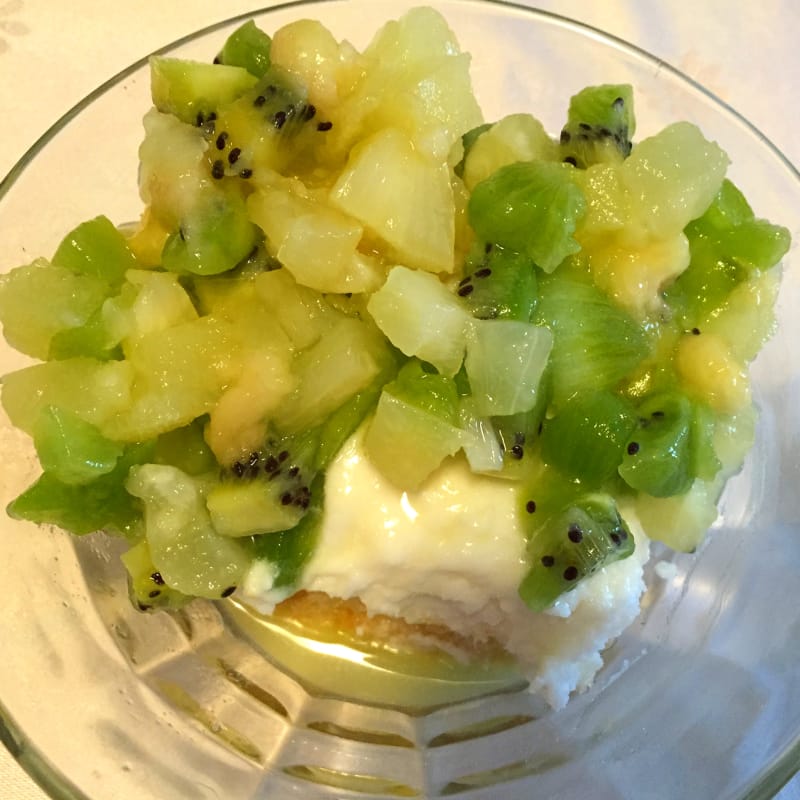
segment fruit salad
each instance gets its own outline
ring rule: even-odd
[[[780,261],[790,245],[787,229],[758,218],[727,174],[728,156],[693,124],[681,122],[637,140],[634,87],[600,83],[566,99],[562,130],[547,131],[532,110],[485,122],[472,90],[469,59],[438,12],[421,7],[384,26],[362,52],[309,19],[266,33],[249,21],[232,34],[212,62],[151,58],[153,107],[145,113],[139,176],[143,212],[136,224],[97,216],[69,231],[55,253],[0,277],[0,319],[8,343],[39,362],[3,377],[1,403],[13,424],[32,436],[43,474],[7,508],[12,517],[58,526],[78,536],[101,530],[123,539],[131,599],[141,611],[176,608],[196,598],[239,598],[264,612],[305,619],[336,616],[373,637],[406,637],[479,658],[512,654],[554,707],[589,683],[602,662],[598,653],[636,617],[651,539],[683,552],[695,549],[714,520],[725,481],[740,469],[755,432],[747,366],[773,331]]]

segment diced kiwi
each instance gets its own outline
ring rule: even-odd
[[[580,168],[603,162],[619,163],[630,154],[632,147],[631,140],[635,130],[632,86],[625,84],[617,85],[588,86],[570,99],[567,122],[560,134],[560,153],[562,160]]]
[[[112,471],[123,451],[123,446],[106,438],[95,426],[83,420],[73,412],[48,405],[40,413],[34,425],[33,432],[34,443],[40,463],[45,472],[66,484],[77,485],[89,483],[96,478]]]
[[[576,498],[547,518],[534,534],[528,546],[529,570],[519,587],[520,596],[532,611],[544,611],[564,592],[571,590],[583,579],[593,574],[603,567],[630,556],[635,548],[633,536],[619,513],[613,498],[604,494],[585,494]],[[532,514],[540,514],[544,509],[538,509]]]
[[[85,484],[66,483],[49,473],[45,473],[31,486],[9,504],[7,511],[11,517],[36,522],[56,525],[76,535],[82,535],[101,530],[114,534],[131,537],[141,531],[141,507],[137,500],[126,491],[125,484],[129,471],[133,465],[144,463],[152,457],[153,443],[128,446],[111,471]]]
[[[126,482],[128,492],[143,503],[146,537],[153,564],[168,585],[184,594],[215,599],[228,596],[234,591],[249,565],[249,558],[246,547],[236,540],[220,535],[212,525],[204,501],[205,484],[203,480],[190,476],[173,466],[147,463],[132,468]]]
[[[621,461],[630,435],[637,423],[636,412],[630,403],[608,390],[600,390],[574,396],[564,404],[556,415],[544,422],[541,438],[542,458],[562,470],[568,476],[590,486],[597,486],[614,475]]]
[[[214,471],[217,467],[217,463],[213,453],[204,439],[203,430],[208,418],[204,416],[185,426],[173,429],[160,435],[156,441],[153,459],[155,463],[175,466],[191,476],[201,475]]]
[[[415,489],[439,466],[446,457],[457,452],[462,445],[464,437],[458,421],[458,393],[453,380],[437,373],[416,359],[411,359],[399,372],[396,379],[385,386],[364,440],[367,454],[376,467],[392,482],[403,489]]]
[[[220,106],[230,102],[253,86],[257,79],[243,67],[209,63],[157,56],[152,56],[150,62],[152,100],[158,110],[175,115],[182,121],[191,124],[201,123]]]
[[[259,229],[248,219],[243,203],[223,195],[209,194],[205,201],[182,220],[179,231],[168,238],[162,252],[162,266],[171,272],[204,275],[218,274],[232,269],[244,260],[254,249],[260,238]]]
[[[324,496],[324,479],[322,475],[318,475],[311,484],[311,503],[307,513],[293,529],[253,537],[252,551],[256,558],[266,558],[278,570],[273,583],[273,588],[278,588],[295,585],[299,579],[303,568],[313,552],[317,541],[322,520]]]
[[[543,161],[516,162],[502,167],[475,187],[469,199],[468,210],[469,221],[479,238],[530,256],[543,271],[551,272],[569,255],[580,251],[580,246],[572,236],[586,208],[583,192],[570,177],[573,166]]]
[[[470,259],[466,265],[465,276],[459,283],[456,292],[473,316],[479,319],[507,319],[528,322],[532,319],[538,297],[535,263],[527,256],[495,245],[489,244],[479,248],[479,255]]]
[[[215,63],[244,68],[252,75],[258,78],[263,76],[270,66],[271,37],[258,27],[253,20],[249,20],[234,31],[227,39],[215,60]]]
[[[687,491],[697,477],[710,481],[717,473],[722,465],[716,455],[713,442],[715,423],[714,417],[707,408],[691,401],[680,392],[672,391],[649,396],[637,408],[638,424],[627,441],[619,473],[630,487],[655,497],[667,497],[681,494]]]
[[[168,585],[153,563],[148,544],[146,539],[142,539],[122,555],[121,559],[128,573],[128,586],[130,599],[135,608],[141,611],[168,608],[179,608],[187,604],[192,598],[180,592]]]
[[[461,142],[463,150],[463,155],[461,159],[454,168],[455,174],[459,177],[463,177],[466,159],[470,151],[480,136],[492,127],[492,123],[484,123],[469,130],[461,136]]]
[[[552,371],[553,403],[557,408],[573,395],[601,389],[612,389],[648,355],[650,347],[646,334],[641,326],[597,288],[570,275],[555,275],[539,282],[539,300],[534,321],[551,329],[554,338],[550,362]]]

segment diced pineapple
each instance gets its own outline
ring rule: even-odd
[[[598,247],[585,256],[592,270],[596,284],[618,303],[640,319],[649,313],[657,312],[662,304],[660,293],[663,286],[679,275],[688,267],[690,260],[689,244],[685,235],[680,232],[667,238],[654,238],[641,243],[637,248],[627,246],[614,237],[603,247]]]
[[[454,220],[455,207],[448,166],[443,162],[436,162],[420,153],[400,130],[388,128],[360,144],[353,152],[346,167],[331,190],[330,201],[333,206],[358,220],[388,246],[390,256],[409,266],[436,272],[451,272],[454,268],[455,225]]]
[[[771,270],[762,274],[757,274],[734,288],[727,297],[721,307],[715,310],[704,320],[699,323],[699,327],[704,333],[720,335],[727,342],[732,356],[744,364],[751,361],[774,331],[776,323],[774,308],[780,284],[780,274],[778,270]]]
[[[258,448],[264,440],[267,418],[296,386],[297,378],[290,373],[290,352],[281,353],[275,348],[263,348],[247,353],[242,357],[241,372],[239,377],[221,396],[211,411],[205,434],[206,439],[220,464],[229,464]]]
[[[4,376],[2,386],[2,403],[12,423],[32,435],[35,422],[44,407],[53,406],[75,414],[79,418],[98,427],[109,438],[116,438],[109,432],[116,415],[124,413],[130,404],[134,372],[131,365],[124,361],[103,361],[81,357],[33,365]]]
[[[465,185],[471,191],[475,185],[486,178],[502,166],[520,161],[553,160],[557,153],[557,145],[549,136],[541,122],[531,115],[519,113],[507,116],[497,122],[487,131],[479,136],[470,149],[465,159],[463,177]]]
[[[729,162],[727,155],[716,143],[706,140],[698,128],[687,121],[668,126],[655,135],[639,142],[621,167],[624,184],[629,192],[632,216],[628,226],[634,238],[639,230],[657,238],[667,237],[680,231],[692,220],[702,215],[719,191]]]
[[[211,178],[206,166],[205,154],[208,146],[201,129],[182,122],[172,115],[159,112],[153,109],[144,116],[145,137],[139,149],[140,166],[139,183],[142,200],[147,204],[155,221],[168,230],[176,230],[182,218],[189,214],[211,188]]]
[[[252,194],[248,200],[248,214],[266,234],[269,252],[291,273],[299,284],[324,292],[339,293],[358,293],[373,290],[379,286],[383,278],[383,271],[376,260],[363,256],[357,250],[363,234],[363,226],[354,219],[330,207],[282,189],[267,189]]]
[[[274,33],[270,50],[270,58],[272,63],[277,65],[299,78],[308,89],[308,98],[316,107],[326,109],[336,105],[339,101],[340,72],[347,67],[348,62],[339,44],[330,32],[318,21],[307,19],[301,19],[283,26]]]
[[[383,287],[372,295],[366,307],[378,326],[391,342],[406,355],[415,356],[434,365],[442,374],[453,376],[462,364],[466,343],[466,329],[471,317],[455,295],[443,285],[437,277],[430,274],[398,266],[392,269]]]
[[[706,402],[715,410],[724,414],[732,414],[746,407],[750,402],[749,378],[746,371],[732,355],[724,339],[717,335],[709,333],[703,333],[699,335],[687,334],[679,342],[675,357],[675,364],[679,376],[686,389],[700,399]]]
[[[292,370],[298,381],[297,387],[285,399],[275,413],[273,420],[276,426],[284,432],[292,433],[317,425],[349,398],[369,385],[381,369],[380,363],[384,346],[378,333],[366,322],[342,316],[339,322],[313,346],[296,357]]]
[[[472,90],[469,72],[469,56],[461,53],[455,37],[441,14],[429,8],[415,8],[398,20],[390,22],[379,31],[363,54],[361,78],[333,112],[334,126],[327,148],[334,153],[347,153],[356,140],[387,127],[400,126],[417,148],[439,160],[444,160],[461,134],[483,122]]]

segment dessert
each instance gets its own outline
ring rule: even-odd
[[[13,422],[32,434],[45,473],[9,510],[17,516],[83,533],[103,528],[127,537],[132,595],[140,607],[175,606],[191,598],[240,596],[279,614],[331,613],[340,600],[407,623],[409,630],[479,659],[500,648],[516,655],[555,707],[592,679],[602,647],[634,618],[648,536],[691,550],[711,522],[723,480],[740,466],[752,417],[745,367],[770,331],[778,262],[788,244],[786,231],[757,219],[725,174],[728,158],[693,126],[682,122],[634,144],[633,91],[623,86],[592,87],[573,98],[561,137],[554,141],[533,116],[518,113],[486,126],[470,90],[467,60],[438,14],[422,9],[384,28],[361,54],[309,21],[295,23],[269,37],[247,25],[225,44],[217,65],[153,60],[154,108],[146,117],[140,182],[146,211],[138,227],[123,233],[101,217],[69,233],[52,259],[17,269],[3,280],[0,307],[7,339],[45,363],[5,377],[2,402]],[[562,648],[543,656],[541,641]]]

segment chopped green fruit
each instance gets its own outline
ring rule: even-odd
[[[86,484],[67,484],[46,472],[30,487],[9,505],[7,511],[11,517],[37,523],[53,524],[79,536],[101,530],[117,535],[132,536],[141,532],[141,505],[124,488],[131,466],[145,462],[152,456],[152,442],[128,447],[111,471],[98,477]]]
[[[632,86],[626,84],[588,86],[570,99],[567,122],[560,135],[560,155],[562,160],[580,168],[585,168],[598,163],[619,163],[630,154],[635,127]]]
[[[541,380],[552,348],[553,338],[549,330],[529,323],[505,319],[490,320],[475,320],[468,329],[467,350],[465,365],[477,413],[482,416],[505,416],[528,411],[536,404]]]
[[[53,264],[79,274],[89,275],[102,280],[117,288],[124,280],[127,270],[137,268],[139,265],[124,236],[106,216],[99,216],[79,225],[62,240],[52,259]]]
[[[262,77],[270,67],[270,58],[271,40],[270,36],[256,26],[253,20],[249,20],[234,31],[225,42],[217,58],[218,63],[244,68],[252,75],[258,78]]]
[[[55,360],[69,359],[81,356],[101,360],[118,359],[122,358],[122,351],[115,335],[109,327],[104,305],[98,309],[80,326],[64,329],[57,332],[51,337],[48,355],[48,359]]]
[[[454,381],[442,375],[426,371],[420,361],[412,360],[401,369],[396,379],[385,387],[365,438],[365,446],[370,459],[383,474],[398,486],[407,489],[417,488],[442,462],[447,456],[455,454],[462,446],[464,438],[458,419],[458,395]]]
[[[539,283],[540,297],[535,316],[536,323],[549,327],[553,334],[553,347],[550,361],[553,387],[553,403],[557,408],[574,395],[598,389],[612,389],[646,357],[649,351],[648,340],[642,328],[623,310],[615,305],[595,286],[566,277],[555,276]]]
[[[566,257],[579,251],[581,247],[572,236],[585,210],[585,202],[582,191],[571,178],[572,166],[547,162],[520,162],[502,167],[475,187],[469,200],[468,211],[470,224],[481,239],[530,256],[543,271],[552,272]]]
[[[168,431],[158,436],[155,446],[154,459],[155,463],[174,466],[191,476],[201,475],[214,471],[218,466],[213,453],[204,439],[203,431],[207,418],[202,417],[185,426]]]
[[[575,396],[566,402],[555,417],[545,421],[541,437],[542,458],[569,476],[591,486],[597,486],[613,476],[622,460],[625,446],[637,423],[637,417],[632,405],[612,392],[602,390]]]
[[[656,497],[668,497],[686,492],[694,480],[694,444],[692,435],[694,424],[694,410],[691,402],[683,395],[676,393],[667,393],[649,397],[638,407],[639,423],[628,440],[619,473],[628,485],[637,490]],[[706,458],[705,453],[700,456],[701,462]]]
[[[227,596],[237,587],[249,564],[249,558],[245,547],[238,541],[218,534],[214,529],[205,506],[202,483],[174,467],[149,463],[134,467],[126,483],[128,492],[144,504],[145,533],[154,566],[168,585],[184,594],[215,599]]]
[[[320,475],[315,478],[310,487],[312,500],[308,512],[294,528],[284,531],[256,536],[253,541],[253,550],[256,558],[265,558],[279,570],[273,584],[273,588],[290,587],[296,585],[300,577],[303,568],[313,552],[317,541],[322,520],[324,497],[324,478]]]
[[[168,237],[162,255],[163,267],[171,272],[204,275],[213,275],[231,270],[247,257],[258,243],[259,235],[258,229],[247,217],[242,202],[230,202],[223,196],[212,196],[193,213],[183,220],[179,232]]]
[[[532,611],[544,611],[564,592],[571,590],[582,580],[602,568],[631,555],[635,548],[633,536],[620,515],[612,498],[607,495],[592,494],[579,497],[543,522],[531,539],[528,554],[530,569],[520,585],[519,594]]]
[[[109,291],[108,283],[90,274],[82,274],[67,268],[53,265],[41,258],[29,265],[18,267],[0,277],[0,318],[6,340],[16,349],[35,358],[44,359],[49,358],[52,339],[62,332],[80,328],[98,311]]]
[[[34,425],[33,432],[34,443],[40,463],[44,471],[63,483],[79,485],[88,483],[99,476],[112,471],[123,451],[123,446],[104,437],[95,426],[83,420],[72,412],[48,405],[42,411]]]
[[[164,608],[179,608],[187,604],[192,598],[167,585],[163,577],[153,564],[148,544],[146,539],[142,539],[122,555],[121,559],[128,573],[128,585],[130,598],[134,607],[142,611]]]
[[[158,56],[152,56],[150,61],[152,101],[159,111],[175,115],[183,122],[191,124],[202,124],[209,114],[216,111],[220,106],[231,102],[255,85],[257,79],[242,67],[208,63]]]
[[[527,256],[496,246],[487,245],[479,257],[469,263],[469,271],[459,283],[456,292],[472,315],[478,319],[506,319],[528,322],[532,319],[538,297],[535,263]]]
[[[492,123],[484,123],[469,130],[461,136],[461,142],[463,150],[463,155],[461,159],[454,168],[454,172],[458,177],[463,178],[466,159],[475,143],[477,142],[478,138],[492,127]]]

